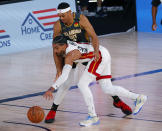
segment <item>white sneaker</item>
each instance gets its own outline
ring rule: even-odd
[[[147,100],[147,96],[143,95],[139,95],[135,102],[135,108],[133,112],[133,115],[137,115],[140,111],[142,108],[142,107]]]
[[[79,124],[80,126],[84,126],[97,125],[100,123],[99,117],[95,116],[95,117],[88,116],[86,120],[80,122]]]

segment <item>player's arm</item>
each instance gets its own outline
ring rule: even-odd
[[[51,86],[55,89],[56,89],[60,87],[60,85],[62,85],[67,79],[72,68],[73,62],[81,57],[81,52],[80,54],[79,50],[74,50],[70,52],[66,55],[65,60],[65,64],[63,68],[62,73],[59,77],[56,82],[53,82],[55,83]]]
[[[155,31],[157,27],[156,20],[157,11],[157,7],[156,6],[152,6],[152,20],[153,22],[152,26],[152,30]]]
[[[100,57],[99,52],[99,41],[97,36],[92,26],[87,18],[88,17],[83,16],[85,15],[80,15],[80,23],[79,23],[82,29],[83,27],[91,38],[92,39],[92,43],[94,50],[94,54],[96,58],[96,61],[98,61]]]
[[[160,0],[152,0],[152,19],[153,23],[152,26],[152,30],[155,31],[157,27],[156,20],[157,13],[158,9],[158,7],[160,4],[161,3]]]
[[[62,71],[62,70],[64,63],[64,59],[61,57],[56,55],[55,51],[54,53],[54,47],[53,50],[53,56],[56,67],[57,72],[55,80],[59,77]],[[59,19],[54,25],[53,33],[54,31],[53,38],[54,38],[59,35],[61,34],[61,27]]]
[[[55,90],[57,90],[68,78],[70,72],[72,68],[72,66],[74,61],[79,59],[81,57],[81,53],[77,50],[76,50],[69,52],[66,56],[65,60],[65,64],[63,68],[62,73],[53,85],[48,89],[44,95],[45,98],[50,100],[51,99],[53,98],[52,92]]]

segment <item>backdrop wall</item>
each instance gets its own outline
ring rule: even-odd
[[[141,32],[153,32],[152,30],[152,6],[151,1],[153,0],[136,0],[136,4],[137,20],[137,30]],[[153,31],[156,33],[162,33],[162,22],[161,24],[162,16],[162,3],[158,8],[157,19],[156,19],[158,27],[156,31]]]

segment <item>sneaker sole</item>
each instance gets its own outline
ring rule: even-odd
[[[49,120],[45,120],[44,122],[49,124],[54,122],[55,120],[54,118],[53,120],[51,119]]]
[[[100,124],[100,120],[99,120],[95,123],[91,124],[83,125],[79,123],[80,126],[85,127],[93,125],[97,125]]]

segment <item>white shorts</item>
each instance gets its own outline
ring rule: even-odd
[[[94,58],[90,61],[89,61],[87,66],[86,69],[87,71],[88,69],[88,72],[96,76],[96,80],[102,79],[106,79],[111,78],[111,58],[109,53],[107,49],[103,47],[100,47],[100,59],[96,62],[95,63]]]

